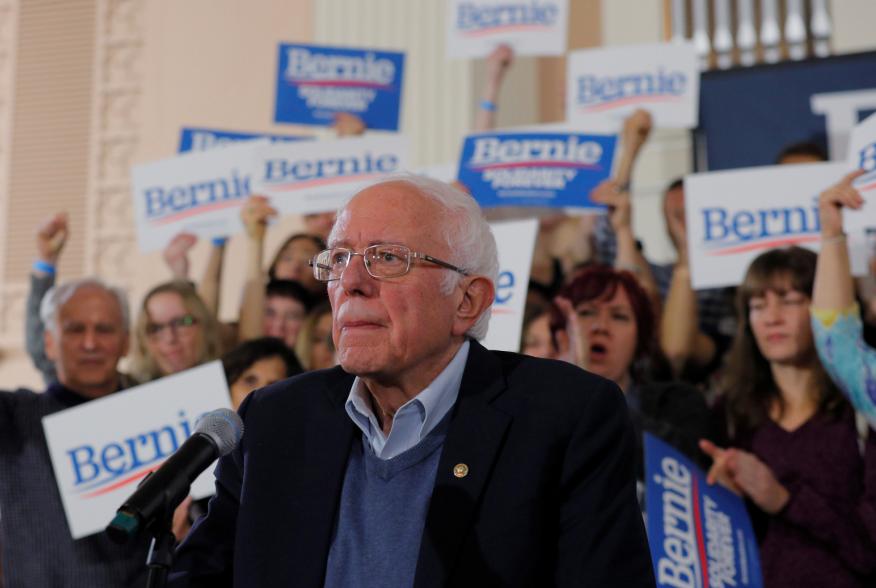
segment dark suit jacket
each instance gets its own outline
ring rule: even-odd
[[[650,556],[635,493],[635,442],[623,396],[615,384],[565,363],[489,351],[473,341],[442,453],[422,539],[414,585],[418,587],[459,586],[581,586],[630,588],[654,585]],[[343,408],[354,378],[339,368],[304,374],[254,392],[240,408],[246,431],[239,448],[219,462],[216,495],[211,501],[208,515],[197,523],[177,553],[172,586],[234,586],[239,587],[322,586],[350,447],[362,438]],[[468,476],[454,477],[454,465],[462,463],[469,465]]]

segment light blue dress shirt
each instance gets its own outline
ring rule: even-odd
[[[363,443],[370,446],[376,456],[384,460],[390,459],[415,446],[430,433],[456,403],[470,346],[470,342],[466,340],[446,367],[426,388],[399,408],[394,417],[389,436],[384,434],[372,409],[370,393],[362,380],[356,377],[345,405],[346,412],[354,423],[363,433]]]

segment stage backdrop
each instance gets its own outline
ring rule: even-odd
[[[851,128],[876,110],[876,51],[834,57],[702,73],[700,90],[700,126],[695,134],[695,166],[697,171],[729,169],[773,164],[783,147],[796,142],[813,141],[828,149],[831,159],[844,160]]]

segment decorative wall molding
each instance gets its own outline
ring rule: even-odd
[[[14,101],[14,79],[18,7],[18,0],[0,0],[0,234],[5,234],[8,220],[9,171],[10,149],[12,134],[12,113]],[[18,286],[2,283],[5,260],[5,240],[0,239],[0,344],[10,339],[19,345],[22,331],[20,318],[23,314],[24,294]]]

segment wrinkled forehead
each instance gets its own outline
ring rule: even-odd
[[[421,193],[414,187],[401,182],[392,182],[371,187],[357,194],[340,212],[329,238],[329,246],[361,247],[378,243],[399,243],[413,248],[422,247],[440,247],[446,245],[443,233],[447,214],[440,205]]]
[[[95,318],[99,320],[122,323],[122,310],[117,299],[111,292],[96,286],[81,286],[59,307],[59,317],[63,320],[84,320],[88,318]]]

